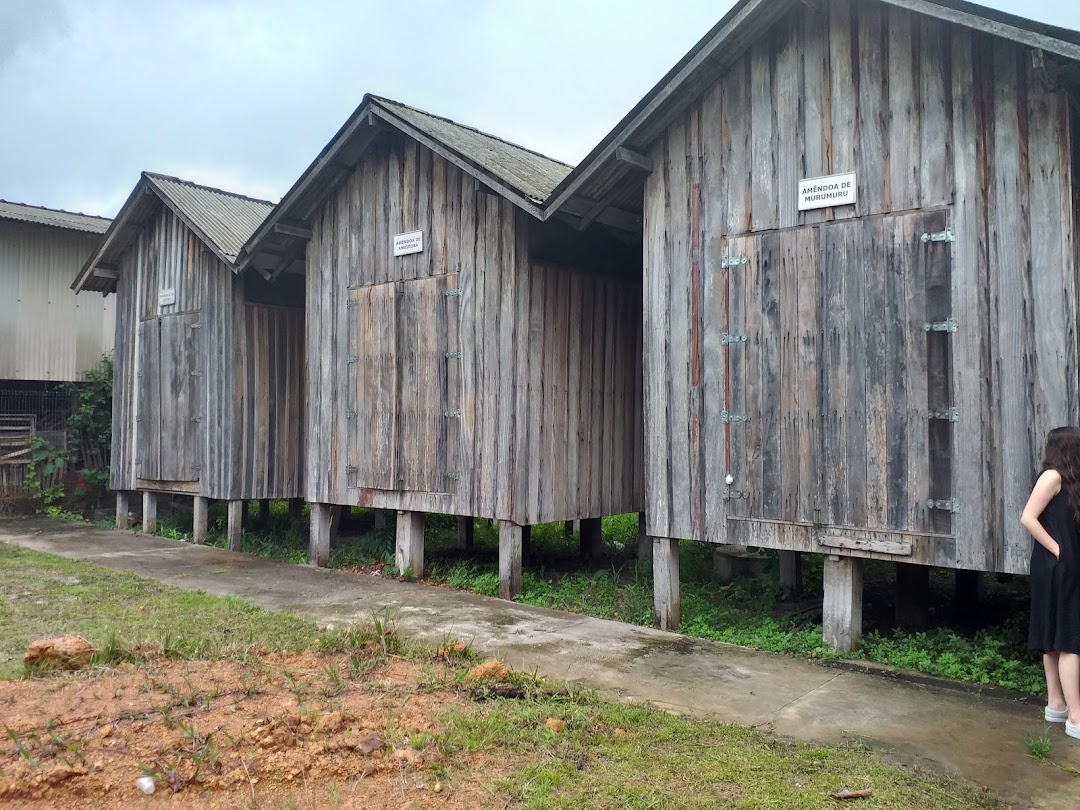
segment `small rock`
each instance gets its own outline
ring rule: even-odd
[[[547,718],[544,724],[546,728],[556,733],[560,733],[566,730],[566,724],[563,720],[555,718]]]
[[[433,787],[433,793],[441,793],[443,789],[442,782],[437,781]]]
[[[627,732],[623,729],[617,727],[614,731],[614,735],[620,737],[625,736]]]
[[[490,661],[478,665],[471,670],[468,675],[469,680],[480,681],[489,680],[497,683],[506,681],[509,676],[509,669],[502,663],[498,661]]]
[[[103,739],[107,738],[112,735],[114,730],[112,726],[105,726],[100,729],[99,735]]]
[[[30,644],[24,656],[24,664],[31,668],[59,668],[77,670],[89,665],[95,649],[87,640],[75,635],[63,635],[55,639],[39,640]]]
[[[135,784],[141,792],[147,795],[153,794],[155,790],[155,783],[152,777],[144,776],[136,779]]]
[[[371,754],[384,748],[386,744],[378,735],[372,734],[357,741],[353,746],[353,749],[363,754]]]

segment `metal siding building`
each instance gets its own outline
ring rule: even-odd
[[[0,201],[0,380],[47,381],[76,381],[106,353],[112,351],[115,320],[113,301],[96,295],[77,298],[69,288],[71,278],[97,248],[110,220]]]

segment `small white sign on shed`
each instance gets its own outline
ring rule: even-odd
[[[419,253],[423,251],[423,231],[412,232],[394,235],[393,240],[393,254],[395,257]]]
[[[160,288],[158,299],[158,305],[163,307],[166,306],[170,306],[175,304],[176,296],[175,288]]]
[[[803,180],[799,184],[799,192],[798,211],[804,211],[837,206],[854,205],[857,201],[857,185],[855,173],[850,173]]]

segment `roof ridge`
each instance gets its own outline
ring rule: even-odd
[[[394,99],[373,94],[368,94],[372,101],[388,103],[405,108],[421,114],[453,125],[460,128],[471,131],[523,151],[573,170],[573,165],[552,157],[530,148],[470,125],[461,123],[445,116],[438,115],[429,111],[398,101]]]
[[[179,183],[191,187],[199,189],[218,193],[227,196],[245,200],[256,203],[273,207],[277,204],[271,201],[246,195],[216,187],[198,183],[178,177],[155,172],[143,171],[142,175],[148,179],[163,180]]]
[[[91,214],[63,209],[24,203],[0,198],[0,203],[4,204],[13,205],[35,210],[45,211],[102,220],[107,222],[111,222],[112,218],[100,215]]]

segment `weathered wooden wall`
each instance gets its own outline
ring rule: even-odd
[[[478,190],[474,178],[406,138],[387,136],[371,150],[358,170],[317,214],[307,256],[307,338],[308,400],[307,499],[317,502],[348,503],[507,519],[523,524],[638,510],[643,500],[639,436],[631,416],[640,397],[639,364],[633,347],[640,345],[640,286],[590,275],[587,268],[559,268],[530,261],[528,216],[502,198]],[[392,234],[422,229],[425,252],[407,257],[392,257]]]
[[[121,257],[117,290],[116,358],[114,388],[112,488],[188,491],[217,499],[243,499],[302,496],[303,420],[303,310],[245,303],[244,283],[167,208],[161,207]],[[175,289],[175,304],[159,306],[158,291],[165,286]]]
[[[800,3],[655,142],[645,200],[646,467],[651,534],[823,551],[805,509],[836,525],[914,531],[908,561],[987,570],[1026,571],[1030,541],[1017,522],[1048,429],[1079,419],[1072,151],[1067,97],[1025,48],[874,2],[833,1],[816,10]],[[946,282],[913,283],[905,264],[920,267],[922,253],[886,214],[933,210],[954,232]],[[717,322],[727,293],[720,261],[727,251],[749,252],[768,250],[767,269],[751,261],[744,302],[753,316],[730,322],[733,332],[748,331],[748,344],[723,347]],[[858,173],[858,205],[799,213],[796,193],[799,179],[853,171]],[[722,423],[723,392],[733,373],[748,409],[749,423]],[[919,513],[916,495],[933,489],[935,499],[958,499],[958,516]],[[960,330],[951,336],[904,338],[925,321],[956,317]],[[960,411],[957,423],[926,422],[944,392]],[[750,499],[724,500],[724,474],[741,461],[736,489]],[[807,503],[799,487],[815,474],[825,487]],[[833,294],[827,286],[846,265],[845,279]],[[843,468],[831,447],[845,441]],[[791,401],[796,392],[815,399],[810,404]],[[857,389],[844,408],[834,399]],[[765,243],[734,239],[762,233]],[[906,258],[888,255],[903,246]]]

